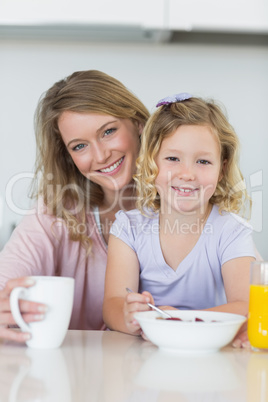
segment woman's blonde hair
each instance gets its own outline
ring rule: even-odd
[[[218,205],[220,212],[224,210],[229,212],[240,213],[245,201],[248,200],[251,208],[251,202],[246,190],[244,180],[238,165],[239,155],[239,140],[233,128],[228,121],[224,113],[220,107],[215,101],[206,101],[195,96],[183,101],[160,106],[151,116],[146,124],[143,132],[141,149],[139,157],[137,161],[137,171],[135,177],[138,197],[137,200],[137,207],[142,211],[149,209],[156,211],[160,211],[160,198],[155,185],[155,180],[158,174],[158,169],[155,161],[160,149],[163,140],[174,133],[177,128],[183,125],[203,125],[211,127],[212,131],[215,135],[219,143],[221,151],[221,162],[227,161],[223,171],[223,175],[217,186],[214,195],[210,198],[210,203]]]
[[[149,112],[139,99],[133,94],[118,80],[100,71],[93,70],[75,72],[66,78],[57,82],[41,96],[35,114],[35,128],[37,151],[33,196],[41,196],[47,208],[48,213],[64,219],[67,225],[71,239],[81,241],[88,249],[90,241],[86,233],[79,233],[78,225],[86,223],[86,212],[88,207],[101,205],[103,200],[103,190],[99,185],[90,181],[82,175],[75,165],[62,139],[58,126],[58,121],[63,112],[70,111],[81,113],[95,113],[111,115],[118,118],[129,119],[134,123],[138,123],[144,126],[149,116]],[[72,212],[79,205],[79,214]]]

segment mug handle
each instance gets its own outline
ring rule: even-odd
[[[22,296],[26,296],[26,292],[27,292],[26,288],[22,287],[17,287],[12,290],[10,296],[10,306],[13,317],[18,326],[25,332],[31,332],[30,326],[23,320],[19,307],[19,298]]]

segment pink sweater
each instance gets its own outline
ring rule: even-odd
[[[55,223],[55,217],[39,212],[38,214],[26,216],[14,231],[9,241],[0,253],[0,288],[3,288],[8,279],[32,275],[51,275],[71,277],[75,278],[75,288],[74,305],[69,329],[101,330],[105,328],[102,317],[102,306],[103,302],[105,274],[107,259],[107,247],[98,230],[93,214],[87,216],[88,231],[93,242],[92,252],[88,257],[85,250],[78,241],[70,241],[66,226],[60,219]]]

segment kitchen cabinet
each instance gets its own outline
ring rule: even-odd
[[[96,38],[101,37],[101,31],[103,39],[109,39],[120,38],[120,40],[142,37],[166,41],[171,37],[173,31],[248,33],[268,34],[268,0],[137,0],[133,1],[123,0],[75,0],[17,0],[1,0],[0,13],[0,33],[7,29],[8,35],[16,30],[20,34],[28,33],[38,35],[38,28],[40,34],[49,35],[49,28],[52,36],[60,31],[63,36],[69,34],[73,28],[73,34],[87,37],[88,32],[94,39],[94,33]],[[45,31],[41,32],[39,27],[46,27]]]
[[[168,7],[168,28],[172,30],[201,31],[229,32],[268,33],[268,0],[169,0]]]
[[[35,24],[86,24],[125,25],[140,26],[146,28],[156,29],[157,28],[164,29],[166,22],[166,12],[167,0],[137,0],[133,1],[119,0],[93,0],[76,0],[75,2],[70,0],[1,0],[0,24],[24,25]]]
[[[0,37],[8,38],[61,39],[67,39],[102,41],[117,41],[124,42],[128,41],[165,42],[169,40],[171,33],[166,29],[167,21],[167,0],[137,0],[133,1],[121,0],[78,0],[74,2],[70,0],[3,0],[0,9]]]

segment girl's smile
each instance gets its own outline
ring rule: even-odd
[[[172,189],[176,192],[178,196],[185,197],[193,196],[198,190],[197,188],[181,187],[176,187],[172,186]]]

